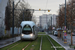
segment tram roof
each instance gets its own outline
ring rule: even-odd
[[[22,28],[23,27],[27,24],[31,26],[32,27],[36,24],[32,21],[22,21],[21,24]]]

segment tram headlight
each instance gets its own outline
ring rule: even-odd
[[[24,36],[24,34],[21,34],[21,36]]]
[[[30,36],[33,36],[33,34],[30,34]]]

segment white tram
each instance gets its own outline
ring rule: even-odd
[[[22,21],[21,24],[22,29],[21,36],[21,40],[35,40],[36,39],[38,34],[38,30],[35,23],[32,21]]]

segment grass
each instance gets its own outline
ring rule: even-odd
[[[41,36],[37,36],[39,37],[29,45],[25,50],[39,50],[40,46]]]
[[[40,32],[37,34],[47,34],[44,32]]]
[[[20,44],[10,49],[11,50],[21,50],[31,41],[22,41]]]
[[[42,50],[53,50],[55,49],[50,47],[53,46],[51,44],[46,36],[47,35],[43,35],[43,38],[42,42],[43,40],[42,45]]]
[[[64,48],[54,40],[50,37],[48,36],[50,40],[51,40],[55,47],[60,47],[58,48],[56,49],[58,50],[64,50]]]
[[[0,48],[0,50],[6,50],[11,47],[15,45],[16,44],[20,43],[22,41],[18,41],[18,42],[12,44],[2,48]]]

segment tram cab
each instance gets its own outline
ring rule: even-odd
[[[35,40],[37,37],[38,33],[36,25],[33,21],[22,21],[21,24],[22,29],[21,36],[21,40]]]

